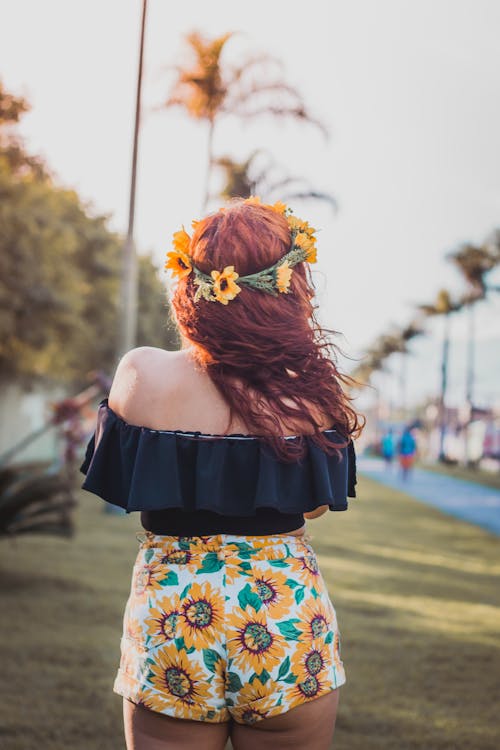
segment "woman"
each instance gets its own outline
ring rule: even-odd
[[[113,689],[122,696],[127,750],[188,749],[223,750],[229,735],[235,750],[295,747],[322,750],[331,746],[340,687],[345,681],[336,616],[303,522],[331,510],[346,510],[347,495],[355,496],[355,458],[352,440],[364,427],[340,385],[350,379],[336,371],[335,350],[315,320],[309,264],[316,261],[315,230],[280,203],[267,207],[256,198],[236,201],[193,225],[194,233],[177,232],[166,265],[178,279],[171,301],[184,346],[174,353],[146,347],[129,352],[119,364],[109,396],[100,406],[96,434],[89,445],[82,471],[87,474],[83,487],[130,511],[140,511],[143,529],[124,617],[120,665]]]

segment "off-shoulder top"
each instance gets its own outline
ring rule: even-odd
[[[85,457],[80,469],[86,476],[82,487],[110,503],[124,508],[127,513],[140,510],[142,526],[153,533],[186,536],[202,536],[222,533],[263,535],[291,531],[304,525],[304,514],[326,504],[333,511],[347,510],[347,498],[356,496],[356,459],[353,441],[330,456],[305,435],[307,450],[304,458],[291,463],[280,461],[260,437],[237,433],[222,435],[180,430],[160,430],[129,424],[112,410],[105,398],[99,405],[96,429],[88,444]],[[333,443],[345,442],[345,438],[334,428],[323,431]],[[282,436],[286,440],[298,440],[301,436]]]

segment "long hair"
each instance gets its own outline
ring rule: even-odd
[[[365,417],[357,414],[350,404],[351,398],[344,391],[341,385],[356,382],[349,376],[340,373],[336,365],[339,348],[328,338],[337,332],[321,327],[315,317],[314,288],[308,263],[302,262],[294,267],[288,292],[276,296],[241,285],[241,292],[226,305],[204,299],[194,302],[196,287],[191,274],[179,280],[172,295],[172,304],[181,333],[195,345],[196,358],[204,368],[230,408],[230,424],[235,413],[242,418],[252,434],[262,437],[281,461],[294,461],[305,456],[305,439],[283,441],[281,424],[310,425],[306,431],[316,444],[331,454],[347,444],[351,437],[358,437],[365,425]],[[240,276],[254,273],[275,263],[290,249],[291,239],[289,226],[285,217],[265,206],[236,200],[220,211],[208,216],[196,225],[189,251],[197,267],[206,274],[232,264]],[[333,442],[322,432],[323,428],[317,414],[329,417],[331,427],[341,433],[341,441]]]

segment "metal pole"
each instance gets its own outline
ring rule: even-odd
[[[120,295],[120,305],[119,334],[117,352],[118,358],[135,346],[137,326],[137,305],[138,291],[137,259],[134,238],[134,228],[137,170],[137,163],[140,125],[143,66],[144,47],[147,7],[147,0],[143,0],[138,70],[136,94],[135,120],[133,142],[129,207],[128,229],[123,249],[122,272]]]

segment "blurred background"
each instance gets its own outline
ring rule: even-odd
[[[339,552],[351,560],[337,594],[356,642],[368,644],[376,631],[384,645],[378,672],[373,672],[372,651],[352,656],[357,687],[346,686],[346,709],[339,719],[338,748],[498,748],[500,739],[490,710],[498,648],[491,635],[498,626],[500,502],[500,4],[494,0],[312,0],[308,3],[255,0],[252,4],[118,0],[0,1],[0,517],[1,590],[8,604],[2,616],[6,634],[15,620],[23,670],[38,664],[47,677],[28,698],[41,722],[30,726],[8,706],[17,691],[7,690],[3,734],[6,748],[62,747],[78,733],[83,747],[121,748],[118,699],[108,694],[116,657],[116,639],[134,550],[129,537],[138,520],[79,494],[78,466],[119,357],[133,345],[179,348],[179,338],[168,309],[168,279],[162,268],[173,232],[234,196],[259,195],[265,203],[283,200],[318,229],[318,262],[312,268],[321,323],[336,332],[340,369],[357,380],[347,389],[368,422],[357,446],[360,501],[348,519],[335,519],[350,542],[343,550],[331,526],[317,535],[325,563]],[[57,619],[52,602],[66,595],[90,627],[74,641]],[[395,684],[403,704],[384,720],[362,700],[385,674],[381,691],[391,698]],[[489,665],[482,676],[457,676],[457,647],[475,664]],[[45,701],[69,689],[73,710],[47,713]],[[84,701],[78,701],[71,664],[88,664]],[[97,560],[121,581],[111,595],[90,564]],[[472,681],[477,702],[473,720],[463,721],[459,708]],[[51,622],[74,657],[58,663],[51,638]],[[393,584],[391,612],[369,593]],[[6,650],[6,671],[22,693],[24,683]],[[381,549],[391,550],[373,579],[376,534]],[[410,579],[421,592],[409,607],[403,593]],[[48,561],[37,585],[33,583],[34,557]],[[41,611],[43,630],[34,638],[28,620]],[[109,712],[90,728],[87,717],[104,705]],[[420,699],[434,679],[432,708]],[[97,600],[102,608],[97,624],[89,615]]]

